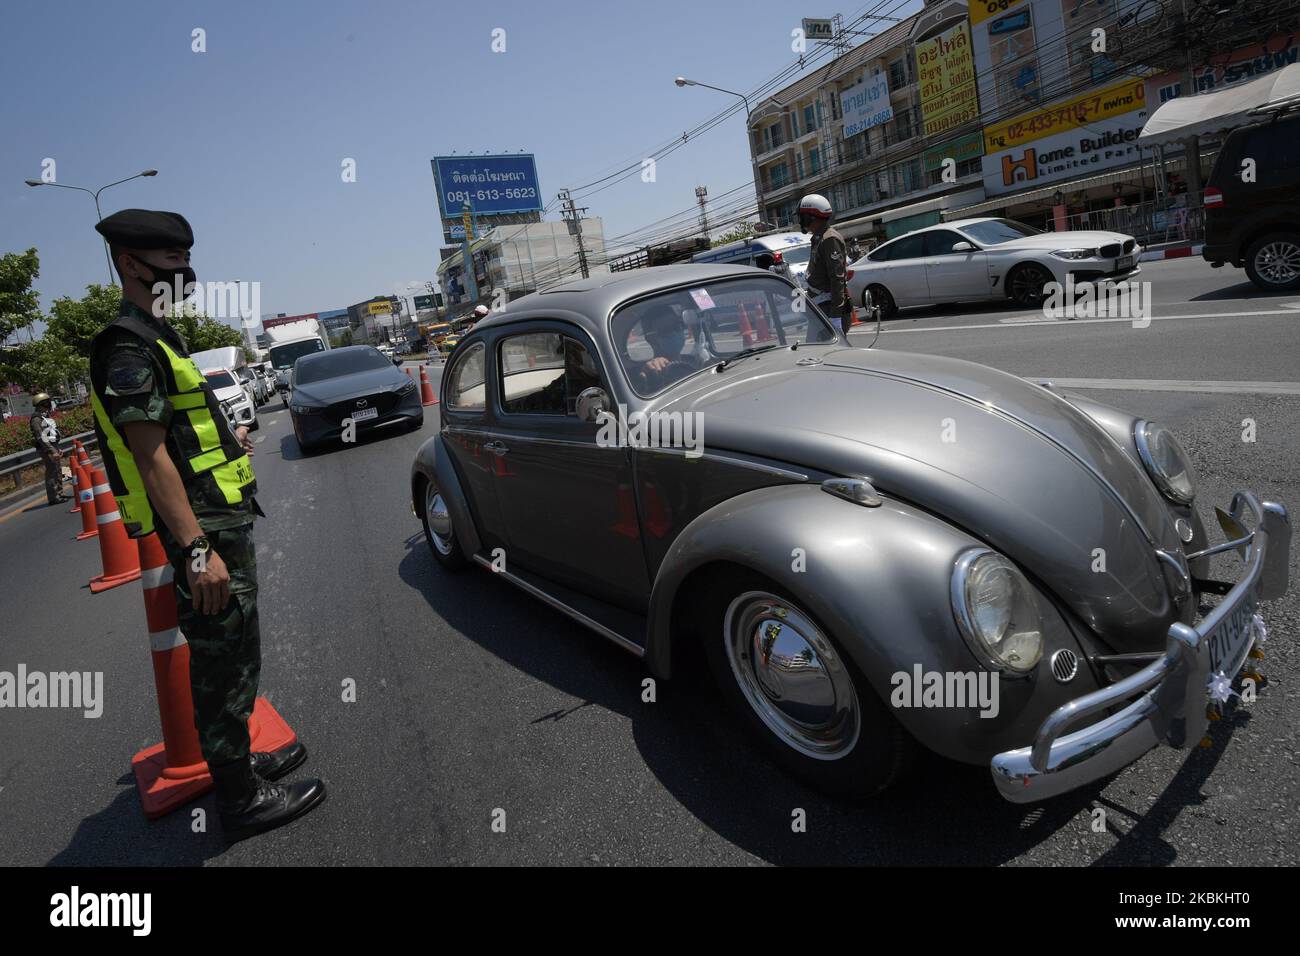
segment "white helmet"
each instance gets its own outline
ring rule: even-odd
[[[473,314],[476,319],[481,319],[487,317],[490,310],[485,305],[479,304],[474,309]]]
[[[831,205],[825,197],[819,194],[810,194],[803,197],[800,201],[798,209],[798,216],[809,216],[829,220],[834,212]]]

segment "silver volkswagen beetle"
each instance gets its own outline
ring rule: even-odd
[[[667,678],[691,660],[706,660],[726,699],[780,764],[828,793],[861,799],[896,781],[919,745],[953,760],[988,765],[999,793],[1015,802],[1037,801],[1106,777],[1157,745],[1192,747],[1204,736],[1211,696],[1240,673],[1263,627],[1256,604],[1285,593],[1290,530],[1286,509],[1241,490],[1219,517],[1224,540],[1212,545],[1196,508],[1193,468],[1173,434],[1154,422],[981,365],[947,358],[852,347],[786,279],[744,267],[677,265],[597,276],[525,297],[478,324],[457,348],[441,381],[440,431],[419,449],[411,475],[411,494],[437,564],[451,572],[477,563],[639,657],[654,676]],[[1241,555],[1234,581],[1210,580],[1209,557],[1225,551]]]

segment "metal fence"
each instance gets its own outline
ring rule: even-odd
[[[39,454],[32,448],[0,458],[0,480],[26,468],[42,465]],[[97,446],[97,440],[94,431],[89,431],[62,439],[59,444],[60,450],[66,454],[74,448],[73,440],[78,440],[89,449]]]
[[[1066,216],[1066,231],[1091,230],[1112,231],[1134,236],[1143,246],[1167,242],[1201,243],[1204,238],[1204,206],[1177,205],[1173,200],[1161,199],[1138,204],[1105,208]],[[1048,220],[1049,231],[1056,231],[1055,220]]]

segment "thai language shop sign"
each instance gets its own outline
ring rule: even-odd
[[[864,77],[862,81],[842,91],[840,97],[843,128],[843,137],[848,138],[863,131],[890,121],[894,116],[890,100],[888,83],[886,74],[882,72]]]
[[[978,119],[979,111],[973,50],[969,25],[964,20],[947,30],[914,45],[925,137],[939,135]]]
[[[440,210],[444,220],[460,220],[463,204],[469,202],[475,215],[540,212],[543,207],[533,154],[501,155],[434,157],[432,163]]]

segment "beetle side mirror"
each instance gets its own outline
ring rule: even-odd
[[[951,246],[951,251],[955,253],[973,252],[976,248],[970,242],[960,241]]]
[[[576,414],[580,421],[590,423],[597,423],[602,413],[609,412],[609,401],[607,393],[599,387],[590,387],[585,389],[579,394],[576,404]]]

